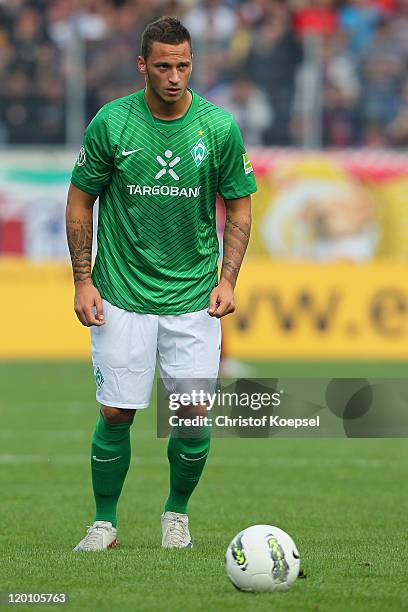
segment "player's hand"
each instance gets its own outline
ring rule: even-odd
[[[225,279],[221,279],[218,286],[213,289],[210,295],[208,313],[210,316],[214,316],[218,318],[222,317],[235,311],[234,293],[234,289],[230,282]]]
[[[100,326],[105,323],[103,313],[103,303],[99,292],[90,280],[86,282],[78,283],[75,286],[74,310],[80,322],[85,326],[89,327],[93,325]],[[94,315],[95,308],[96,310]]]

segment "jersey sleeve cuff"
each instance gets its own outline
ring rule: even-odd
[[[223,193],[219,192],[219,195],[225,200],[238,199],[246,197],[256,192],[257,191],[257,187],[252,187],[254,188],[246,189],[245,191],[239,192],[229,192]]]
[[[99,188],[92,187],[87,184],[86,183],[79,180],[75,177],[71,176],[71,182],[74,186],[83,191],[91,195],[98,196],[104,188]]]

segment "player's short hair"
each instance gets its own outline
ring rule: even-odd
[[[187,41],[189,43],[191,54],[192,52],[192,48],[191,37],[189,32],[176,17],[165,16],[147,25],[142,35],[141,54],[145,60],[146,60],[151,52],[152,46],[154,42],[177,45]]]

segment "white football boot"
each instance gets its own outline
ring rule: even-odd
[[[162,547],[167,548],[191,548],[193,545],[188,526],[188,515],[168,511],[161,515],[162,535]]]
[[[94,522],[94,524],[87,529],[87,534],[73,550],[76,551],[98,551],[113,548],[118,544],[117,537],[117,529],[113,527],[111,522],[98,520]]]

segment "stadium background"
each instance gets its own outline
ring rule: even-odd
[[[1,315],[4,322],[12,311],[19,322],[18,329],[5,325],[0,350],[1,358],[78,358],[89,354],[87,331],[79,328],[71,308],[72,296],[63,214],[69,174],[81,141],[84,126],[103,103],[137,89],[143,83],[134,66],[143,25],[161,14],[179,14],[192,32],[195,54],[192,87],[235,114],[250,150],[260,189],[254,200],[254,226],[248,257],[237,288],[238,314],[225,320],[229,354],[244,359],[318,358],[364,359],[405,359],[407,355],[408,284],[403,269],[407,254],[408,217],[406,198],[408,184],[405,148],[408,142],[408,0],[331,2],[207,0],[192,2],[58,0],[54,2],[13,0],[0,2],[0,249]],[[27,292],[30,296],[30,319],[25,316]],[[44,309],[44,303],[59,305]]]
[[[184,582],[186,567],[181,559],[167,566],[157,551],[156,525],[145,524],[136,509],[141,506],[144,517],[156,514],[166,483],[164,442],[154,439],[154,411],[141,415],[135,432],[137,467],[126,486],[120,512],[124,547],[108,561],[81,560],[73,567],[68,552],[81,534],[92,506],[87,451],[96,412],[90,363],[88,331],[79,324],[73,312],[73,289],[64,228],[64,208],[70,171],[79,150],[84,126],[102,104],[143,86],[134,64],[144,24],[165,13],[180,16],[192,32],[195,53],[192,88],[235,114],[250,152],[260,189],[253,199],[254,224],[250,247],[237,287],[237,312],[223,322],[228,354],[247,363],[255,376],[316,376],[405,377],[408,357],[408,205],[408,0],[275,0],[167,0],[0,0],[0,292],[1,484],[7,531],[0,531],[6,562],[0,569],[1,588],[68,588],[82,609],[108,609],[102,584],[109,587],[115,605],[135,609],[116,584],[122,559],[138,567],[139,610],[179,610],[179,599],[171,592],[175,573]],[[231,535],[250,523],[274,521],[295,536],[311,579],[295,591],[290,606],[275,609],[313,610],[320,605],[343,612],[348,591],[354,591],[354,603],[347,602],[347,610],[407,609],[403,554],[395,537],[406,529],[406,496],[401,496],[401,483],[408,468],[404,441],[282,440],[218,440],[199,491],[192,512],[204,557],[194,557],[187,575],[193,592],[186,609],[234,609],[243,602],[223,582],[222,555]],[[120,584],[135,596],[133,578],[120,575]],[[258,599],[256,610],[270,609],[270,602]],[[214,524],[212,499],[217,499],[218,523]],[[223,211],[219,202],[219,229],[221,234]],[[203,533],[211,533],[212,550]],[[76,517],[67,527],[67,513]],[[146,490],[147,476],[155,486]],[[354,542],[351,558],[347,543]]]

